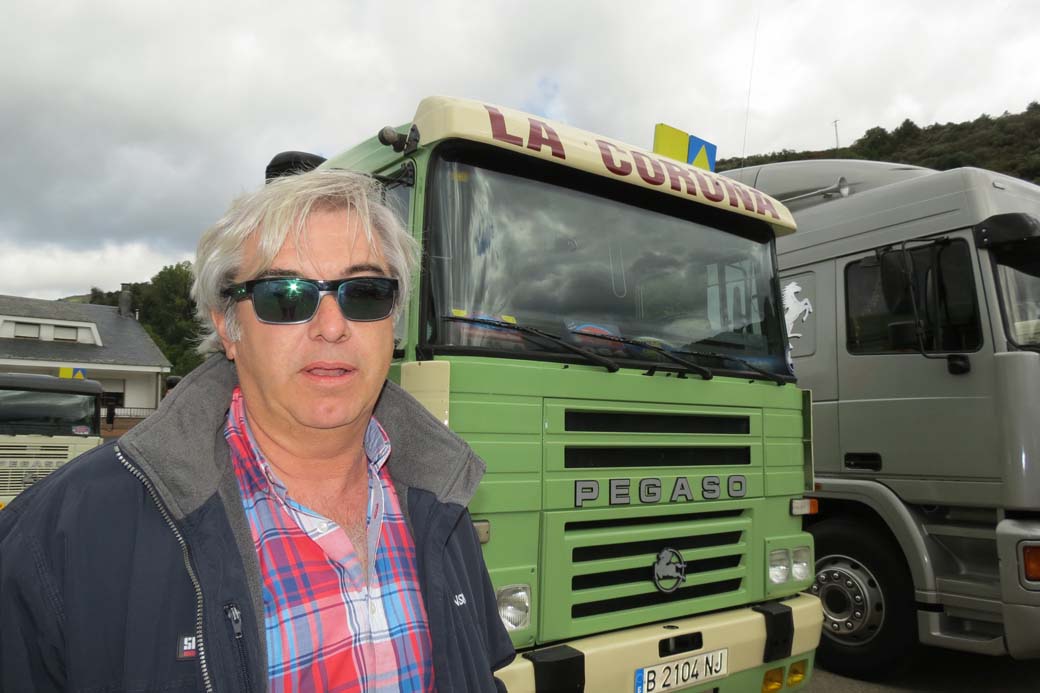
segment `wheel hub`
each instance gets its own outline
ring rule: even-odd
[[[816,566],[817,572],[815,580],[809,591],[821,599],[824,617],[823,630],[825,635],[846,645],[864,645],[878,634],[884,621],[885,605],[880,585],[871,571],[861,563],[849,557],[840,555],[828,555],[817,560]]]

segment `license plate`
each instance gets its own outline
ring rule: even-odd
[[[657,691],[674,690],[685,688],[707,681],[723,677],[728,673],[728,649],[724,648],[657,665],[637,669],[635,673],[635,693],[653,693]]]

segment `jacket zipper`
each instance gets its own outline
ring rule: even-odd
[[[214,693],[213,687],[206,660],[203,636],[203,596],[200,583],[191,562],[187,544],[181,532],[173,520],[150,480],[123,455],[120,448],[116,445],[115,453],[122,466],[143,484],[156,505],[162,517],[172,532],[182,551],[183,561],[194,589],[196,600],[196,615],[195,634],[200,666],[204,687],[206,693]]]
[[[224,606],[225,614],[232,626],[238,659],[238,671],[241,690],[245,693],[249,692],[248,675],[248,671],[246,663],[246,656],[243,635],[241,613],[236,603],[230,603]]]

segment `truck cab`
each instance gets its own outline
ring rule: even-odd
[[[817,541],[817,576],[812,588],[824,604],[824,635],[818,654],[821,665],[854,676],[878,676],[906,659],[907,647],[916,642],[964,651],[1029,659],[1040,656],[1040,310],[1040,186],[974,167],[941,171],[881,162],[803,161],[753,167],[725,173],[788,202],[800,228],[798,234],[777,241],[786,323],[795,374],[813,393],[816,475],[820,512],[808,524]]]
[[[58,378],[54,376],[3,372],[0,376],[0,508],[10,503],[17,494],[76,456],[101,444],[100,421],[102,387],[97,381]]]
[[[499,613],[520,655],[497,676],[513,691],[799,690],[809,685],[821,616],[819,599],[801,592],[811,587],[812,541],[801,525],[813,479],[807,399],[788,369],[775,261],[775,240],[796,230],[785,207],[750,188],[613,139],[493,104],[441,97],[423,99],[410,123],[391,127],[320,165],[368,172],[384,182],[387,194],[424,250],[420,273],[396,331],[397,349],[390,375],[472,446],[489,467],[469,507],[497,597]],[[300,155],[272,161],[293,168]]]

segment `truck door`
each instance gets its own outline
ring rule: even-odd
[[[790,352],[799,387],[812,390],[813,406],[813,439],[815,468],[818,473],[831,473],[840,471],[840,461],[838,423],[838,385],[836,361],[836,289],[835,261],[829,261],[796,268],[783,273],[780,280]]]
[[[838,371],[841,474],[882,479],[907,501],[976,504],[990,503],[989,493],[999,498],[999,472],[995,460],[996,443],[993,397],[993,336],[983,333],[979,294],[980,271],[969,232],[948,233],[943,240],[914,242],[838,260]],[[948,361],[948,354],[964,355],[971,368],[967,372]],[[914,307],[924,330],[917,334]]]

